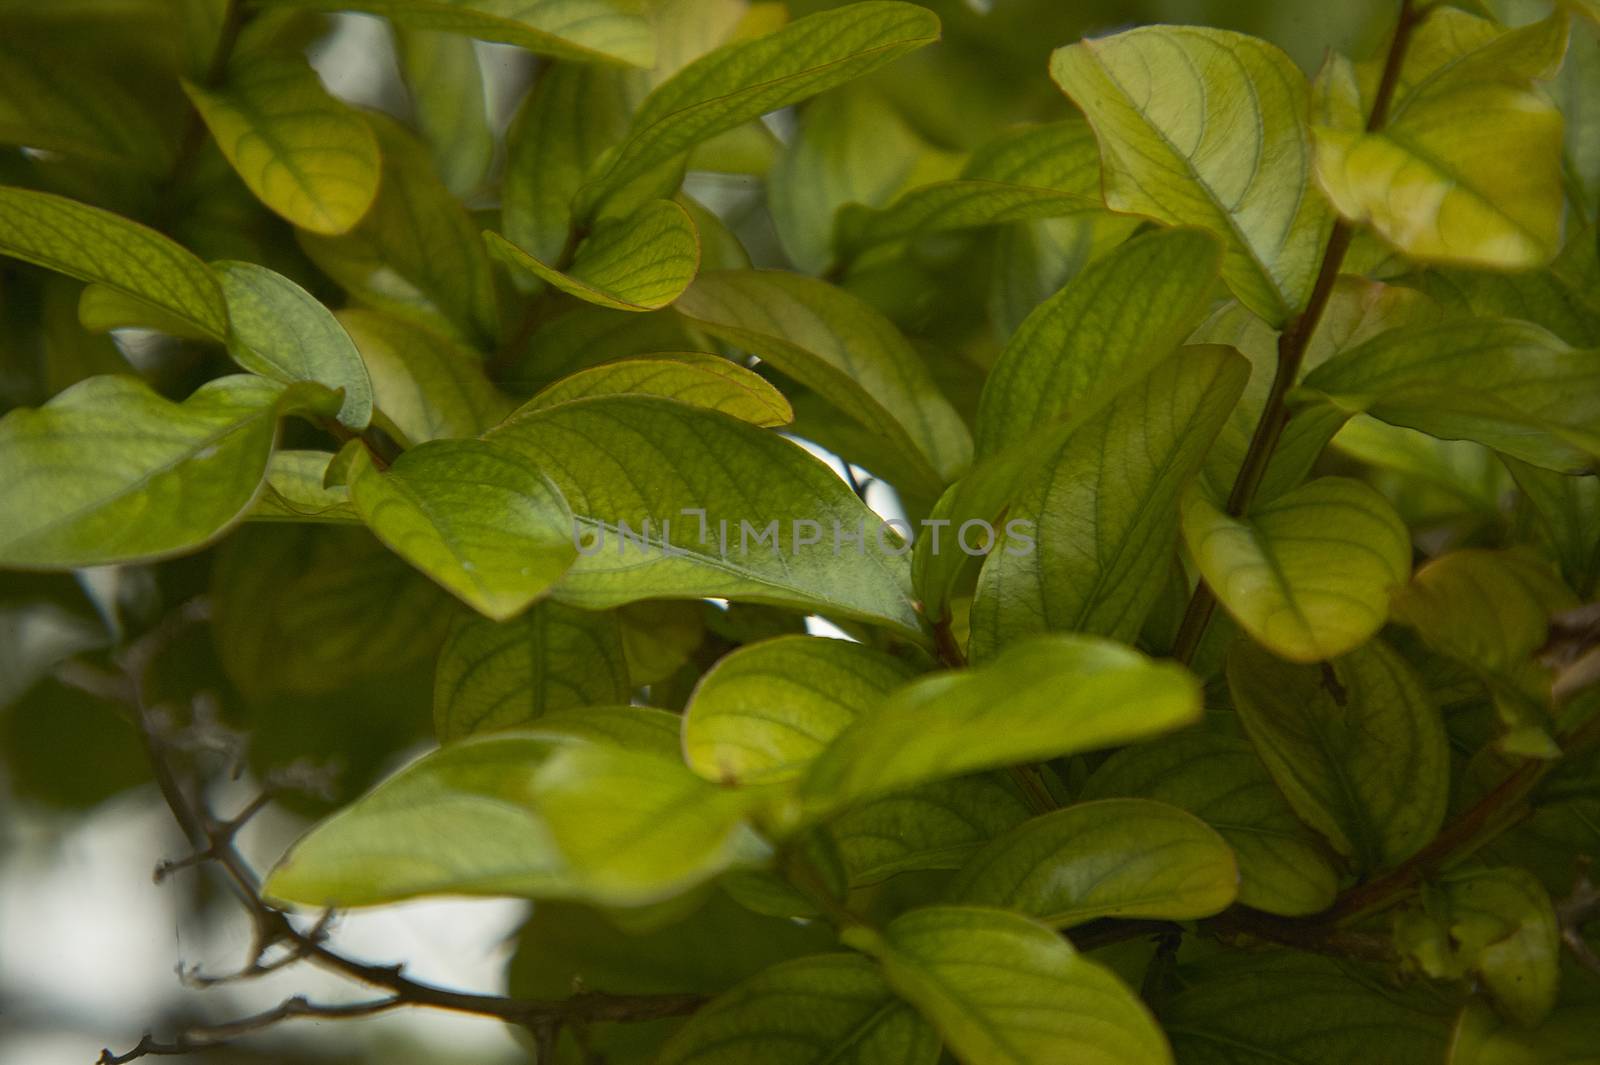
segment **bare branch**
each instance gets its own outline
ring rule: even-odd
[[[130,1051],[119,1055],[104,1048],[96,1065],[120,1065],[150,1056],[176,1056],[195,1053],[210,1049],[293,1018],[344,1019],[364,1017],[392,1010],[408,1004],[398,997],[349,1004],[327,1005],[310,1002],[302,996],[293,996],[271,1010],[214,1026],[197,1026],[186,1029],[170,1042],[160,1042],[147,1033]]]

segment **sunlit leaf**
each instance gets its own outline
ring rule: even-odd
[[[1518,268],[1546,263],[1559,249],[1562,202],[1561,171],[1562,125],[1560,113],[1530,83],[1554,75],[1567,46],[1567,20],[1564,14],[1527,27],[1492,36],[1494,24],[1446,7],[1433,12],[1420,29],[1403,76],[1404,86],[1380,130],[1368,133],[1358,128],[1320,126],[1315,130],[1317,179],[1344,216],[1371,224],[1383,237],[1413,259]]]
[[[361,519],[352,506],[345,485],[325,485],[328,467],[334,456],[331,452],[299,450],[279,450],[272,453],[264,488],[247,516],[250,521],[275,521],[359,523]]]
[[[765,849],[742,823],[743,797],[705,782],[663,756],[589,742],[510,733],[472,738],[446,747],[407,766],[362,799],[311,829],[273,870],[264,887],[267,897],[308,906],[356,906],[436,893],[578,898],[609,905],[642,905],[680,892],[737,863],[761,859]]]
[[[1183,535],[1205,580],[1225,608],[1257,641],[1292,661],[1309,662],[1332,658],[1361,645],[1387,620],[1389,596],[1409,578],[1411,552],[1409,532],[1383,496],[1358,481],[1329,477],[1316,479],[1257,508],[1246,519],[1232,518],[1193,489],[1183,502]]]
[[[624,311],[651,311],[666,306],[681,295],[696,275],[700,258],[699,236],[685,209],[673,201],[652,199],[626,217],[603,220],[577,250],[570,266],[562,269],[542,261],[494,232],[485,233],[489,252],[508,265],[528,271],[562,291],[594,304]]]
[[[355,11],[384,16],[403,26],[456,33],[482,40],[511,44],[539,54],[581,61],[596,61],[649,67],[654,61],[654,44],[648,22],[628,5],[611,0],[264,0],[269,5],[291,6],[324,11]]]
[[[658,1060],[663,1065],[736,1065],[755,1060],[776,1065],[930,1065],[939,1057],[939,1038],[910,1006],[898,1000],[870,960],[854,954],[828,954],[796,959],[767,969],[707,1004],[670,1040]]]
[[[511,618],[549,590],[577,556],[571,513],[557,488],[520,454],[475,440],[443,440],[424,443],[408,450],[389,468],[380,470],[363,446],[355,448],[349,479],[351,501],[367,525],[388,546],[470,606],[495,621]]]
[[[1238,900],[1243,904],[1272,913],[1301,915],[1319,912],[1332,903],[1338,884],[1337,873],[1315,835],[1293,815],[1260,759],[1244,740],[1191,730],[1151,743],[1130,747],[1110,757],[1090,778],[1081,796],[1085,800],[1134,795],[1181,807],[1212,825],[1234,851],[1239,871]]]
[[[1150,215],[1172,223],[1203,225],[1229,242],[1223,273],[1238,298],[1271,323],[1280,325],[1308,301],[1332,217],[1326,202],[1309,192],[1312,164],[1308,117],[1310,93],[1304,77],[1288,56],[1266,41],[1229,31],[1199,27],[1153,26],[1077,43],[1053,53],[1051,76],[1085,113],[1099,138],[1107,203],[1114,209]]]
[[[767,35],[726,45],[686,66],[647,97],[634,116],[629,132],[585,194],[592,203],[716,134],[865,74],[939,38],[939,20],[928,9],[895,0],[869,0],[798,19]]]
[[[466,616],[453,628],[440,653],[434,681],[434,718],[437,738],[445,743],[473,733],[523,726],[555,710],[627,703],[632,691],[617,620],[613,614],[584,611],[547,600],[533,606],[516,619],[501,623]]]
[[[230,64],[226,82],[214,90],[187,83],[183,86],[231,165],[260,200],[293,224],[316,233],[335,235],[351,230],[372,205],[379,191],[380,165],[378,141],[361,115],[327,93],[317,75],[302,61],[275,58]]]
[[[853,721],[874,711],[888,693],[914,675],[911,667],[875,649],[845,641],[793,636],[747,645],[719,661],[699,682],[685,711],[683,752],[690,767],[709,780],[760,784],[796,778]]]
[[[1020,915],[986,908],[947,906],[913,910],[890,923],[877,942],[861,945],[879,957],[887,982],[931,1022],[958,1058],[974,1065],[1033,1065],[1048,1061],[1071,1061],[1091,1065],[1159,1065],[1173,1061],[1171,1051],[1158,1025],[1139,999],[1102,966],[1076,953],[1063,937]]]
[[[168,311],[206,336],[221,340],[227,333],[227,315],[220,287],[203,262],[161,234],[115,214],[59,196],[25,189],[0,186],[0,252],[90,282],[100,282]]]
[[[338,312],[337,319],[356,344],[370,376],[377,406],[410,442],[474,436],[498,422],[511,410],[513,403],[489,382],[478,354],[441,334],[376,311],[352,308]]]
[[[790,441],[722,414],[648,396],[601,396],[519,413],[495,428],[486,439],[523,455],[553,478],[591,538],[554,594],[575,605],[599,609],[650,598],[723,597],[836,612],[920,634],[921,621],[910,600],[906,549],[829,469]]]
[[[776,271],[722,271],[700,275],[674,307],[706,331],[757,356],[824,397],[865,428],[902,450],[926,482],[935,489],[961,472],[971,454],[966,426],[939,390],[922,361],[893,323],[860,299],[819,280]]]
[[[194,550],[212,541],[245,514],[261,486],[286,397],[283,385],[239,374],[208,382],[180,405],[163,398],[138,379],[121,376],[92,377],[61,394],[43,408],[12,410],[0,424],[0,563],[17,568],[68,568],[163,557]]]
[[[1574,350],[1542,328],[1529,323],[1506,320],[1464,319],[1436,325],[1400,328],[1379,335],[1325,362],[1304,379],[1302,396],[1307,400],[1323,399],[1348,412],[1366,412],[1382,420],[1450,439],[1471,439],[1538,466],[1565,472],[1581,472],[1600,454],[1600,362],[1593,351]]]
[[[1066,636],[1039,636],[1015,643],[982,667],[927,676],[900,688],[873,712],[856,718],[812,765],[802,789],[810,801],[821,807],[840,806],[864,796],[892,792],[922,782],[1118,744],[1158,734],[1195,720],[1200,712],[1198,681],[1176,664],[1155,662],[1125,647],[1098,639]],[[929,720],[940,721],[938,730],[928,728]]]
[[[229,351],[244,368],[282,382],[311,381],[343,393],[338,420],[352,430],[362,431],[371,419],[373,404],[372,384],[358,350],[331,312],[292,281],[262,266],[251,263],[226,261],[212,264],[227,303],[229,322]]]
[[[763,377],[719,356],[697,352],[677,352],[613,361],[569,375],[537,393],[521,410],[538,409],[592,396],[634,394],[653,395],[716,411],[761,427],[779,427],[792,421],[793,413],[786,398]]]
[[[1443,817],[1449,789],[1449,753],[1442,719],[1412,668],[1378,640],[1334,661],[1329,670],[1283,662],[1245,641],[1237,641],[1228,659],[1228,679],[1241,722],[1275,781],[1299,816],[1367,870],[1399,863],[1431,839]]]
[[[1075,805],[1025,822],[985,847],[962,870],[949,889],[949,899],[968,905],[990,905],[1021,913],[1057,928],[1068,928],[1099,917],[1141,917],[1183,920],[1213,915],[1230,905],[1236,897],[1240,873],[1231,849],[1219,834],[1193,815],[1166,804],[1143,799],[1108,799]]]

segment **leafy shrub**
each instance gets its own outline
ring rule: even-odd
[[[1589,1060],[1600,1017],[1590,858],[1600,848],[1594,592],[1600,573],[1600,124],[1595,5],[1397,3],[1370,27],[1384,42],[1363,60],[1332,53],[1311,79],[1276,44],[1229,29],[1159,24],[1046,41],[1063,16],[1047,3],[981,16],[954,4],[487,0],[191,2],[0,6],[0,211],[6,415],[0,423],[0,529],[13,790],[30,799],[81,806],[141,778],[140,745],[174,814],[254,917],[261,937],[246,974],[287,959],[325,965],[384,994],[358,1008],[292,1002],[263,1018],[141,1042],[126,1057],[196,1048],[294,1015],[357,1016],[415,1004],[486,1013],[528,1030],[542,1059],[683,1062],[1446,1062],[1456,1065]],[[534,898],[506,996],[457,993],[345,957],[287,916],[436,894]],[[258,881],[207,800],[220,748],[248,761],[267,793],[320,820]],[[362,107],[332,94],[309,63],[335,9],[381,15],[394,33],[399,78]],[[500,97],[526,89],[508,123],[492,120],[484,73]]]

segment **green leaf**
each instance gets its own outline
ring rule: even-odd
[[[269,875],[263,893],[280,902],[316,907],[369,905],[429,894],[518,895],[539,898],[576,898],[605,905],[638,906],[672,897],[734,865],[761,859],[766,849],[742,823],[745,798],[707,783],[662,756],[593,743],[537,735],[497,734],[464,740],[422,757],[302,837]]]
[[[1240,874],[1232,851],[1220,835],[1192,814],[1166,804],[1143,799],[1108,799],[1074,805],[1028,821],[987,845],[963,869],[949,888],[949,900],[969,905],[988,905],[1022,913],[1055,928],[1068,928],[1099,917],[1187,920],[1214,915],[1234,903]]]
[[[1389,597],[1409,576],[1411,552],[1409,531],[1384,497],[1358,481],[1326,476],[1292,490],[1255,509],[1247,519],[1231,518],[1199,492],[1191,489],[1183,504],[1183,534],[1204,579],[1230,614],[1256,639],[1280,656],[1302,663],[1332,658],[1360,646],[1381,628],[1388,616]]]
[[[474,346],[489,348],[498,331],[493,272],[478,225],[437,176],[428,150],[394,120],[373,113],[366,119],[376,134],[383,158],[379,196],[357,226],[340,237],[300,231],[300,244],[318,267],[363,304],[455,336]]]
[[[1076,631],[1132,641],[1167,577],[1177,537],[1179,495],[1199,469],[1209,447],[1233,410],[1251,371],[1247,361],[1229,348],[1182,348],[1073,434],[1054,454],[1044,458],[1030,485],[1007,510],[1008,521],[1029,521],[1038,545],[1025,555],[996,549],[983,562],[972,608],[970,654],[976,660],[1020,636],[1041,631]]]
[[[760,427],[781,427],[793,421],[793,412],[785,396],[760,375],[719,356],[698,352],[673,352],[613,361],[569,375],[540,391],[518,410],[535,410],[593,396],[635,394],[652,395],[719,412]]]
[[[633,693],[616,615],[584,611],[548,600],[536,604],[512,621],[499,623],[471,616],[463,617],[453,628],[439,655],[434,684],[434,716],[436,736],[444,744],[474,733],[524,726],[554,710],[626,703]]]
[[[595,535],[556,591],[558,599],[597,610],[643,599],[725,597],[819,610],[889,625],[920,638],[921,621],[910,600],[905,550],[866,508],[830,469],[789,441],[726,416],[653,396],[602,396],[519,413],[495,428],[486,439],[523,455],[554,479],[581,524]]]
[[[101,62],[96,48],[86,48],[63,32],[59,42],[25,24],[17,27],[9,25],[0,37],[0,142],[100,161],[153,174],[163,174],[172,163],[175,135],[150,104],[129,90],[140,73],[116,69],[116,65]]]
[[[1061,291],[1035,309],[1011,339],[984,386],[978,409],[977,449],[980,460],[940,501],[935,513],[958,529],[967,520],[995,521],[1039,469],[1040,454],[1058,450],[1078,426],[1092,418],[1130,384],[1137,384],[1195,327],[1207,304],[1221,258],[1217,242],[1198,230],[1174,228],[1130,240],[1089,265]],[[915,583],[932,616],[940,616],[967,561],[958,552],[936,551],[933,536],[923,536],[917,546],[914,561]]]
[[[986,843],[1029,818],[1031,809],[1002,774],[988,773],[937,781],[853,805],[827,824],[839,852],[851,887],[876,884],[902,872],[932,869],[958,869]]]
[[[183,87],[229,162],[259,200],[294,225],[316,233],[334,235],[350,231],[370,209],[378,193],[381,168],[378,141],[361,115],[328,93],[315,72],[302,60],[273,57],[229,64],[227,80],[217,89],[207,89],[185,81]]]
[[[1511,318],[1537,323],[1576,347],[1600,346],[1600,296],[1595,286],[1600,270],[1594,230],[1583,230],[1570,237],[1566,248],[1554,263],[1545,269],[1513,273],[1495,271],[1439,268],[1424,271],[1412,282],[1442,305],[1480,318]]]
[[[1368,133],[1347,123],[1316,128],[1316,175],[1322,188],[1344,217],[1368,223],[1384,238],[1412,259],[1475,264],[1513,269],[1546,263],[1559,250],[1562,209],[1562,121],[1560,113],[1531,83],[1554,76],[1567,46],[1568,20],[1563,13],[1534,25],[1498,34],[1491,22],[1445,8],[1432,12],[1420,28],[1402,73],[1403,89],[1380,130]]]
[[[1031,127],[1004,137],[976,154],[957,179],[920,186],[905,193],[889,207],[876,211],[864,206],[847,206],[838,221],[842,256],[852,258],[875,245],[975,227],[1101,211],[1099,153],[1092,131],[1080,120]]]
[[[482,360],[475,352],[441,334],[382,313],[352,307],[338,312],[338,321],[358,347],[371,379],[376,405],[409,442],[475,436],[501,421],[513,406],[510,399],[498,391],[485,374]]]
[[[1574,350],[1539,326],[1518,321],[1471,319],[1391,330],[1347,350],[1308,374],[1298,395],[1302,401],[1327,401],[1347,412],[1364,412],[1385,421],[1448,439],[1470,439],[1537,466],[1564,472],[1583,472],[1600,454],[1600,362],[1594,351]]]
[[[930,10],[895,0],[869,0],[801,18],[768,35],[723,46],[691,63],[653,91],[636,112],[627,137],[604,164],[604,169],[584,192],[592,204],[712,136],[866,74],[939,38],[939,20]]]
[[[229,320],[229,349],[235,360],[246,369],[287,384],[308,380],[343,393],[338,419],[344,426],[359,432],[372,420],[373,389],[359,351],[329,310],[292,281],[271,270],[252,263],[225,261],[212,264],[227,303]]]
[[[278,415],[289,398],[281,385],[243,374],[209,381],[180,405],[160,397],[139,379],[121,376],[92,377],[60,394],[41,409],[16,409],[0,420],[0,452],[7,457],[0,469],[0,564],[14,568],[57,569],[161,558],[192,551],[211,543],[245,514],[261,486],[276,435]]]
[[[1517,487],[1535,512],[1535,520],[1559,563],[1566,582],[1583,597],[1590,597],[1600,582],[1600,545],[1591,532],[1600,525],[1600,479],[1594,476],[1576,477],[1565,476],[1505,458],[1505,464],[1516,481]]]
[[[654,62],[655,45],[647,20],[617,0],[262,0],[269,6],[295,7],[321,11],[354,11],[383,16],[404,27],[457,33],[477,39],[514,45],[538,54],[579,61],[612,63],[649,68]]]
[[[93,283],[83,287],[79,300],[78,312],[80,324],[89,332],[102,333],[123,328],[144,328],[185,339],[208,340],[215,339],[210,333],[153,303],[106,284]]]
[[[1332,218],[1326,202],[1309,191],[1313,165],[1307,120],[1311,99],[1305,78],[1287,55],[1267,42],[1228,30],[1152,25],[1056,50],[1051,59],[1051,77],[1086,114],[1099,139],[1107,203],[1112,209],[1150,215],[1169,223],[1201,225],[1224,238],[1229,246],[1222,273],[1237,296],[1270,323],[1280,325],[1307,304]]]
[[[830,954],[794,959],[761,972],[706,1005],[664,1047],[657,1061],[662,1065],[735,1065],[758,1060],[769,1065],[931,1065],[939,1059],[939,1038],[908,1005],[898,1000],[870,960],[853,954]]]
[[[1527,1027],[1538,1026],[1556,1007],[1562,934],[1551,898],[1535,876],[1523,868],[1503,867],[1453,872],[1425,890],[1422,909],[1405,912],[1396,921],[1396,942],[1405,956],[1435,979],[1461,979],[1476,973],[1500,1007],[1510,1018]]]
[[[635,103],[645,90],[643,73],[591,65],[555,64],[544,72],[517,113],[507,133],[505,174],[501,191],[501,224],[504,237],[540,261],[558,261],[568,242],[573,223],[573,201],[597,157],[625,136]]]
[[[366,524],[386,545],[468,605],[495,621],[513,618],[550,589],[577,556],[572,515],[558,489],[520,453],[475,440],[430,441],[404,452],[390,468],[380,471],[363,446],[355,445],[349,478],[350,498]]]
[[[818,807],[837,807],[869,795],[887,793],[927,781],[1120,744],[1158,734],[1197,720],[1202,710],[1198,682],[1176,664],[1155,662],[1121,645],[1089,637],[1041,636],[1017,642],[982,667],[924,677],[896,691],[874,712],[857,718],[813,764],[803,784],[802,795]],[[937,730],[927,727],[932,718],[941,722]]]
[[[1183,808],[1211,825],[1235,853],[1239,870],[1238,902],[1257,909],[1293,917],[1320,912],[1333,902],[1339,883],[1337,873],[1315,834],[1296,818],[1261,761],[1246,741],[1205,732],[1185,732],[1117,752],[1093,773],[1080,795],[1085,801],[1114,797],[1141,797]]]
[[[911,172],[922,144],[890,105],[871,90],[830,92],[809,103],[801,114],[798,131],[787,144],[768,178],[768,202],[775,228],[791,261],[803,272],[818,274],[834,261],[833,233],[839,208],[852,203],[875,207],[883,205]]]
[[[1503,1018],[1487,1005],[1470,1001],[1463,1009],[1450,1044],[1448,1065],[1592,1065],[1595,1061],[1593,1037],[1594,1000],[1561,1005],[1540,1027],[1531,1031]]]
[[[542,261],[494,232],[484,234],[490,253],[512,268],[525,270],[562,291],[590,303],[622,311],[648,311],[660,309],[676,300],[690,284],[699,268],[700,244],[695,225],[683,207],[670,200],[650,200],[625,217],[601,220],[593,234],[578,246],[571,265],[564,270]]]
[[[1286,663],[1243,641],[1235,642],[1228,659],[1228,682],[1243,727],[1281,790],[1300,817],[1323,834],[1341,853],[1353,856],[1365,871],[1400,863],[1433,838],[1444,815],[1449,789],[1449,752],[1442,719],[1416,674],[1396,653],[1377,640],[1333,662],[1329,670]]]
[[[469,38],[437,32],[396,27],[396,55],[410,95],[419,128],[431,149],[437,168],[450,191],[462,196],[472,193],[484,182],[497,150],[488,112],[483,75],[474,43]]]
[[[363,528],[349,526],[247,525],[225,541],[218,550],[211,582],[217,650],[229,680],[248,699],[257,702],[280,695],[300,697],[278,704],[286,712],[317,713],[320,708],[303,697],[345,691],[356,681],[367,687],[432,661],[455,609],[446,592],[414,571]],[[364,732],[376,726],[365,721],[359,726]]]
[[[300,450],[276,450],[271,456],[264,488],[247,517],[252,521],[272,521],[360,523],[360,518],[350,502],[347,488],[342,485],[327,486],[325,482],[328,466],[335,456],[329,452]]]
[[[1042,925],[1016,914],[977,907],[942,906],[914,910],[892,921],[877,942],[859,944],[879,958],[887,982],[931,1022],[957,1058],[972,1065],[1038,1065],[1043,1062],[1068,1061],[1085,1065],[1157,1065],[1173,1061],[1165,1037],[1143,1004],[1107,969],[1075,952],[1067,941]],[[860,935],[854,928],[844,934],[847,941]]]
[[[821,395],[870,432],[882,437],[910,460],[923,486],[935,491],[963,470],[970,457],[969,432],[919,357],[892,322],[863,301],[823,281],[776,271],[720,271],[702,274],[676,304],[676,309],[709,334],[746,350]]]
[[[1161,1018],[1180,1060],[1191,1065],[1264,1065],[1269,1062],[1293,1062],[1297,1065],[1348,1065],[1355,1060],[1375,1065],[1408,1065],[1445,1059],[1449,1023],[1441,1010],[1418,994],[1399,991],[1380,975],[1364,973],[1350,963],[1290,952],[1254,953],[1194,974],[1193,982],[1162,1007]]]
[[[853,721],[874,711],[887,694],[914,675],[910,666],[878,650],[852,642],[803,636],[787,636],[747,645],[722,658],[700,680],[684,712],[683,747],[688,766],[705,778],[726,783],[770,783],[794,779]]]
[[[90,282],[99,282],[157,306],[211,338],[222,340],[227,332],[227,312],[218,284],[203,262],[161,234],[115,214],[53,194],[0,186],[0,252]]]

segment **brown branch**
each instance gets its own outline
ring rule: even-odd
[[[131,711],[162,798],[195,849],[193,858],[160,866],[161,876],[191,864],[220,868],[230,889],[254,922],[256,934],[253,956],[246,967],[232,977],[210,978],[191,973],[188,982],[205,985],[259,975],[304,960],[386,993],[384,999],[350,1006],[318,1006],[296,997],[265,1013],[220,1025],[189,1029],[173,1042],[160,1042],[148,1034],[127,1054],[102,1053],[100,1065],[115,1065],[146,1056],[179,1054],[214,1046],[294,1017],[359,1017],[403,1007],[426,1007],[494,1018],[541,1033],[565,1023],[650,1020],[690,1013],[706,1001],[698,994],[620,995],[586,992],[553,1001],[456,991],[406,977],[402,966],[373,964],[350,958],[325,944],[328,913],[309,931],[300,931],[285,913],[268,904],[260,895],[260,878],[234,845],[238,829],[266,803],[255,799],[236,817],[220,821],[209,813],[197,787],[187,787],[174,764],[172,739],[156,722],[144,681],[150,665],[183,630],[210,617],[203,599],[186,603],[116,657],[123,680],[111,684],[112,675],[79,662],[57,673],[67,683],[83,682],[99,694],[121,699]],[[265,954],[283,944],[287,955],[267,962]]]
[[[1307,350],[1326,309],[1354,234],[1353,226],[1341,219],[1332,226],[1312,292],[1304,310],[1288,323],[1278,339],[1277,368],[1264,409],[1227,500],[1226,513],[1243,517],[1253,501],[1291,417],[1286,398],[1295,384]],[[1411,0],[1402,0],[1382,75],[1366,126],[1369,132],[1379,129],[1388,115],[1411,34],[1420,19]],[[1194,590],[1174,640],[1171,656],[1186,664],[1193,661],[1217,604],[1216,596],[1202,579]]]

